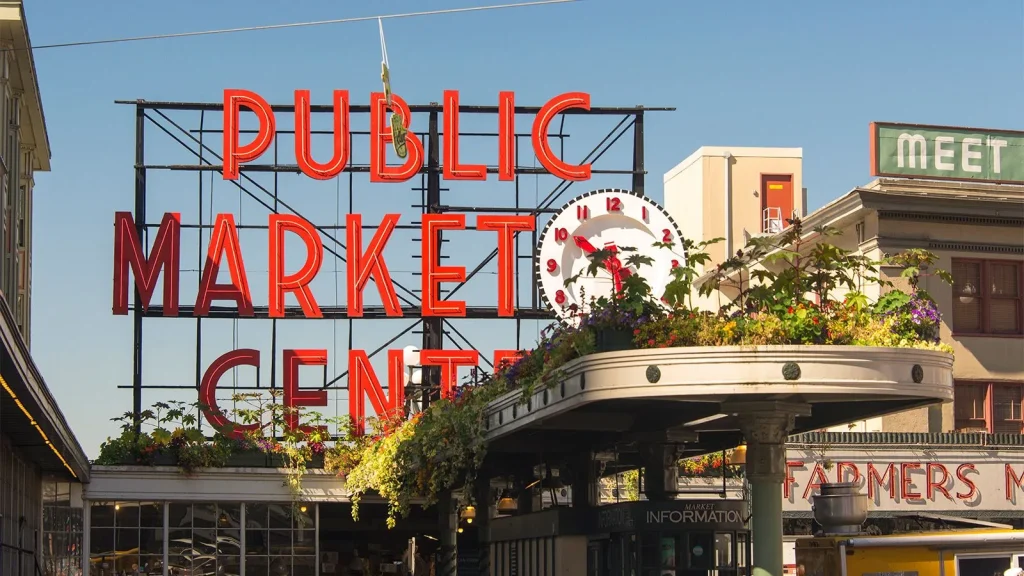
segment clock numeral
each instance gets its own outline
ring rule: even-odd
[[[566,301],[566,296],[563,290],[558,290],[555,294],[555,302],[559,305],[563,305]]]
[[[672,268],[677,268],[680,266],[680,262],[677,260],[673,259],[672,262]]]
[[[557,228],[555,231],[555,237],[556,241],[564,241],[568,239],[569,234],[566,228]]]
[[[649,215],[648,210],[646,206],[642,206],[642,217],[644,221],[648,221],[649,219]]]
[[[589,218],[589,208],[586,206],[577,206],[577,218],[580,220],[585,220]]]
[[[608,197],[606,200],[607,211],[612,212],[618,212],[622,210],[622,203],[620,198],[616,197]]]
[[[550,273],[554,273],[557,269],[558,268],[557,263],[554,259],[549,259],[546,264],[547,271]]]
[[[670,229],[664,229],[663,232],[663,242],[671,242],[672,240],[672,233]]]

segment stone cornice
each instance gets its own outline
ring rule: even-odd
[[[810,432],[791,436],[788,440],[789,447],[826,444],[848,447],[864,446],[878,449],[879,445],[893,446],[895,448],[915,447],[958,448],[966,447],[975,448],[1002,448],[1016,450],[1024,450],[1024,435],[1014,434],[992,434],[951,432],[943,433],[879,432]]]
[[[951,240],[927,240],[900,238],[879,237],[876,241],[876,246],[884,251],[914,248],[924,248],[932,251],[971,252],[993,254],[1024,254],[1024,244],[1005,244],[970,242]]]
[[[1015,227],[1024,227],[1024,210],[1019,218],[1013,215],[999,216],[992,216],[961,214],[946,214],[926,213],[910,211],[884,210],[878,210],[878,216],[880,220],[910,221],[944,224],[960,224],[984,226]]]

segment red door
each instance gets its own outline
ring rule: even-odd
[[[762,175],[761,188],[763,227],[763,232],[776,232],[788,226],[786,220],[793,217],[794,204],[792,175]]]

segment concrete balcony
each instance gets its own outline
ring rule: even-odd
[[[931,404],[953,401],[952,356],[939,351],[901,348],[784,345],[780,346],[687,347],[620,351],[592,354],[565,365],[563,379],[550,388],[539,390],[523,402],[521,391],[513,391],[491,403],[486,412],[487,434],[491,452],[500,452],[527,437],[531,445],[551,441],[553,450],[571,439],[595,445],[606,439],[611,442],[630,432],[658,427],[696,434],[684,442],[695,451],[707,452],[735,446],[741,439],[740,419],[721,405],[739,402],[801,403],[809,406],[808,414],[798,416],[791,434],[800,433]]]

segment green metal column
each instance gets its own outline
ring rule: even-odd
[[[457,547],[456,543],[457,513],[455,502],[451,494],[445,494],[440,497],[437,507],[439,516],[440,531],[439,538],[440,548],[437,555],[437,562],[435,572],[437,576],[455,576],[457,571]]]
[[[753,565],[763,569],[773,576],[782,576],[784,563],[783,554],[782,501],[781,495],[782,481],[777,482],[772,478],[761,478],[751,481],[751,528],[753,535]]]
[[[747,476],[751,489],[751,527],[753,546],[753,565],[758,576],[783,576],[783,549],[782,486],[786,476],[786,441],[795,424],[795,417],[810,415],[810,405],[767,401],[769,402],[745,402],[722,405],[722,412],[736,414],[747,443]]]

